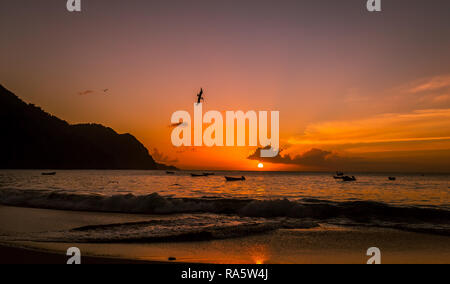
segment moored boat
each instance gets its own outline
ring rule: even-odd
[[[350,176],[346,176],[341,179],[345,182],[350,182],[357,181],[356,177],[355,176],[349,177]]]
[[[209,175],[203,174],[197,174],[191,173],[191,176],[194,177],[206,177]]]
[[[243,176],[239,178],[233,177],[225,177],[226,181],[230,181],[228,182],[235,181],[244,181],[247,179]]]

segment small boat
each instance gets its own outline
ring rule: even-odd
[[[235,181],[244,181],[247,179],[243,176],[239,178],[231,177],[225,177],[226,181],[230,182]]]
[[[340,180],[344,179],[344,177],[342,176],[334,176],[333,178],[337,180],[341,179]]]
[[[211,176],[215,175],[215,173],[202,173],[206,176]]]
[[[398,179],[395,177],[389,177],[388,179],[391,181],[395,181]]]
[[[47,176],[52,176],[56,175],[56,172],[46,172],[48,173],[43,173],[40,175]]]
[[[170,175],[174,175],[176,173],[172,171],[166,171],[166,174]]]
[[[337,171],[336,174],[337,177],[343,177],[344,175],[344,173],[342,172]]]
[[[350,176],[345,176],[341,179],[345,182],[350,182],[357,181],[356,177],[355,176],[349,177]]]
[[[201,174],[195,174],[191,173],[191,176],[194,177],[206,177],[209,175]]]

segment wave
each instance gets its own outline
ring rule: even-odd
[[[144,243],[167,242],[181,242],[202,241],[235,238],[264,233],[284,228],[307,229],[320,226],[317,223],[299,220],[286,220],[282,219],[274,220],[267,220],[255,218],[242,218],[235,216],[220,216],[209,214],[204,215],[197,215],[167,219],[155,219],[143,222],[133,222],[127,223],[94,225],[76,228],[70,230],[51,232],[32,233],[26,235],[22,234],[15,236],[7,236],[8,240],[19,241],[55,242],[72,243]]]
[[[335,222],[350,225],[362,225],[388,227],[394,227],[405,230],[450,235],[450,211],[445,209],[420,207],[416,206],[403,207],[390,205],[378,202],[364,201],[337,202],[313,199],[290,200],[284,199],[268,200],[210,198],[184,198],[164,197],[156,193],[148,195],[137,196],[132,194],[108,196],[75,194],[60,192],[28,190],[0,190],[0,205],[27,207],[63,210],[103,212],[164,215],[188,213],[200,213],[230,215],[241,217],[273,219],[283,217],[283,218]]]

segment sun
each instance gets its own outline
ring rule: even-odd
[[[258,166],[258,168],[263,169],[264,168],[264,164],[263,163],[259,163]]]

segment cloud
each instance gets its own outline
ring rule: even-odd
[[[177,163],[178,161],[178,159],[172,159],[166,155],[165,155],[156,148],[154,148],[151,152],[151,154],[155,161],[159,163],[171,163],[169,164]]]
[[[177,154],[191,153],[195,153],[198,152],[197,148],[193,147],[183,147],[176,151]]]
[[[422,79],[411,84],[413,85],[409,87],[409,93],[415,93],[434,92],[438,91],[439,92],[443,91],[448,91],[450,88],[450,75],[440,75],[442,76],[431,77],[433,78]]]
[[[248,159],[260,161],[275,164],[281,164],[298,166],[300,170],[323,171],[330,171],[341,170],[353,172],[406,172],[423,173],[427,172],[436,173],[450,173],[450,150],[408,151],[377,152],[369,153],[363,156],[359,157],[342,156],[335,152],[314,148],[294,157],[288,154],[284,156],[280,155],[272,159],[268,158],[264,159],[260,158],[259,153],[261,149],[256,150]]]
[[[252,154],[247,158],[251,160],[256,160],[264,162],[268,162],[274,164],[280,164],[293,165],[304,166],[323,169],[332,169],[339,168],[346,164],[358,162],[362,162],[362,160],[358,158],[352,158],[342,157],[337,154],[332,152],[314,148],[307,151],[301,154],[294,156],[287,154],[283,156],[281,151],[278,156],[274,158],[261,158],[260,153],[263,148],[259,148]]]
[[[303,135],[289,139],[289,144],[294,145],[328,145],[361,144],[390,143],[403,142],[433,141],[446,140],[450,140],[450,109],[429,109],[425,110],[419,110],[407,113],[385,114],[375,116],[364,119],[344,121],[334,121],[312,124],[307,127]]]
[[[449,101],[450,101],[450,94],[442,94],[444,95],[439,95],[432,98],[434,99],[432,99],[434,103],[443,103]]]
[[[353,103],[353,108],[358,109],[354,104],[371,103],[367,111],[385,109],[385,113],[367,115],[357,118],[325,121],[312,123],[306,126],[301,134],[283,138],[291,147],[273,159],[260,159],[259,149],[247,158],[277,164],[296,165],[302,170],[334,170],[338,169],[360,171],[450,172],[450,164],[448,160],[450,153],[450,75],[444,75],[420,80],[386,91],[383,96],[373,101],[367,101],[361,95],[358,89],[351,89],[342,99],[347,103]]]
[[[445,74],[447,75],[442,75],[418,80],[404,86],[403,86],[396,90],[400,94],[397,98],[403,98],[404,100],[408,100],[408,102],[415,102],[421,105],[432,105],[441,107],[446,104],[450,103],[450,74]]]
[[[391,113],[372,116],[358,120],[331,121],[311,124],[307,126],[303,134],[289,139],[290,148],[282,152],[276,157],[272,159],[260,159],[260,148],[247,158],[277,164],[295,165],[305,170],[331,170],[342,169],[356,171],[377,171],[446,172],[450,171],[450,164],[447,159],[450,152],[450,109],[428,109],[402,113]]]

